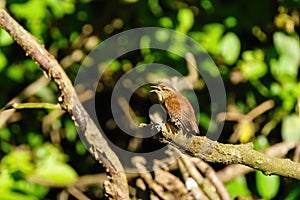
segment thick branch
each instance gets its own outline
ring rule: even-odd
[[[111,150],[103,136],[81,104],[76,93],[72,83],[62,68],[56,60],[38,41],[35,37],[34,37],[15,21],[4,9],[0,9],[0,26],[7,31],[18,44],[23,48],[27,55],[31,56],[41,67],[47,75],[48,77],[52,78],[60,90],[61,96],[59,99],[63,108],[71,115],[80,133],[78,134],[84,134],[86,140],[90,146],[90,150],[95,157],[97,159],[105,166],[110,177],[111,182],[106,184],[108,190],[114,199],[129,199],[128,187],[126,177],[122,166],[116,154]]]
[[[169,131],[167,128],[163,127],[161,133],[160,140],[165,143],[168,143],[176,147],[183,152],[192,156],[200,158],[208,162],[215,162],[227,164],[242,164],[264,172],[266,175],[276,174],[281,176],[294,178],[300,180],[300,164],[292,161],[289,159],[282,159],[269,156],[260,152],[254,150],[252,143],[238,145],[224,144],[211,140],[203,136],[196,136],[188,137],[179,132],[175,134]]]

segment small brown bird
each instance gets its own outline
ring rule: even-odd
[[[200,133],[198,127],[195,116],[195,114],[194,110],[192,106],[186,97],[185,97],[174,88],[170,85],[166,83],[161,83],[155,86],[150,87],[155,88],[149,92],[154,92],[158,95],[158,99],[161,105],[162,104],[166,110],[168,115],[169,115],[169,122],[171,122],[176,128],[181,129],[182,129],[184,133],[191,134],[198,134]]]

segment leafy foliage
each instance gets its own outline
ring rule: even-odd
[[[216,0],[186,1],[181,0],[169,1],[114,0],[110,1],[74,0],[7,0],[7,8],[26,29],[40,39],[66,70],[72,80],[75,76],[80,64],[87,54],[100,42],[112,35],[135,27],[154,26],[169,28],[186,34],[198,42],[211,56],[218,66],[227,89],[228,110],[244,115],[266,100],[274,100],[276,106],[249,122],[242,124],[236,142],[265,141],[266,146],[284,141],[300,140],[297,99],[300,95],[299,74],[300,47],[299,42],[299,23],[300,1],[292,1],[225,1]],[[57,190],[31,182],[27,178],[32,177],[59,185],[65,185],[76,180],[78,175],[96,172],[102,172],[98,165],[89,155],[77,134],[72,121],[68,116],[54,110],[25,110],[15,112],[0,130],[0,183],[0,193],[2,199],[37,199],[57,197]],[[167,55],[155,50],[143,49],[112,62],[99,85],[100,102],[98,106],[103,116],[98,118],[105,126],[105,131],[110,133],[109,137],[121,146],[127,149],[131,139],[127,137],[120,137],[120,131],[114,123],[108,105],[111,88],[120,76],[137,65],[152,62],[165,63],[184,74],[188,72],[184,61],[172,54]],[[13,41],[4,30],[0,30],[0,95],[0,107],[4,107],[13,97],[18,96],[23,89],[43,75],[39,68]],[[295,199],[299,198],[299,184],[276,176],[266,176],[258,172],[232,180],[227,184],[227,188],[232,196],[259,196],[266,199]],[[52,83],[21,100],[27,102],[50,102],[55,103],[58,96],[58,90]],[[150,105],[147,91],[141,91],[133,98],[133,110],[140,121],[147,122],[148,118],[145,107]],[[198,116],[201,130],[208,127],[210,112],[207,107],[209,96],[205,88],[196,89],[201,105],[201,115]],[[226,122],[221,141],[227,143],[231,134],[235,132],[236,124]],[[148,150],[157,144],[147,143],[137,150]],[[168,37],[162,32],[157,36],[161,41]],[[174,44],[170,48],[181,49],[181,46]],[[143,43],[152,42],[144,38]]]

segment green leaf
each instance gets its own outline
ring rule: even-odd
[[[251,193],[248,188],[247,183],[245,176],[241,176],[225,184],[225,186],[231,197],[234,198],[239,195],[245,197],[249,196]]]
[[[70,120],[67,120],[65,123],[66,137],[68,141],[75,141],[77,137],[77,131],[75,127],[74,122]]]
[[[194,17],[193,13],[190,9],[184,8],[179,10],[177,17],[179,24],[177,28],[177,30],[181,32],[186,33],[191,29],[194,24]]]
[[[296,62],[288,56],[280,56],[278,60],[274,59],[271,59],[270,62],[270,66],[271,72],[276,80],[280,82],[287,82],[285,81],[292,82],[296,82],[298,73],[298,67],[297,62]]]
[[[0,175],[0,188],[1,200],[5,199],[9,200],[20,199],[41,199],[48,193],[49,189],[43,186],[38,185],[31,183],[30,183],[23,179],[17,180],[15,180],[12,176],[12,174],[9,174],[8,171],[2,168]]]
[[[54,159],[60,162],[65,162],[67,160],[67,156],[64,154],[56,147],[53,144],[49,143],[44,143],[43,145],[36,148],[35,151],[35,156],[37,157],[38,161],[39,162],[43,162],[49,158]]]
[[[231,28],[233,28],[237,26],[238,21],[235,17],[231,16],[228,16],[224,21],[224,25],[225,23],[226,27]]]
[[[221,39],[219,49],[220,49],[220,53],[223,58],[225,63],[229,65],[233,65],[237,60],[240,54],[241,46],[241,45],[240,41],[238,37],[235,33],[229,32]]]
[[[1,199],[4,200],[38,200],[39,198],[33,196],[27,195],[21,192],[13,191],[8,188],[2,189],[1,187],[0,189]]]
[[[256,186],[258,193],[261,197],[266,199],[270,199],[274,198],[277,194],[279,190],[280,184],[280,177],[277,175],[272,175],[268,176],[264,175],[261,171],[257,171],[255,172],[256,182]]]
[[[26,3],[20,4],[12,4],[10,7],[11,12],[15,14],[19,17],[24,18],[28,20],[39,19],[45,18],[46,16],[47,11],[46,8],[46,3],[45,1],[35,0],[29,0],[31,1],[26,1]]]
[[[47,0],[47,6],[49,6],[50,7],[52,11],[55,16],[55,17],[60,18],[67,14],[71,14],[74,13],[75,9],[75,7],[74,0],[63,0],[65,1],[57,0]]]
[[[254,51],[247,51],[243,52],[242,56],[243,60],[239,63],[239,66],[245,78],[246,78],[250,80],[257,80],[264,76],[267,73],[268,69],[267,65],[264,61],[264,55],[262,51],[260,50],[256,50]]]
[[[277,82],[272,82],[270,86],[270,88],[271,94],[275,96],[280,94],[282,91],[282,86]]]
[[[25,77],[24,73],[25,69],[20,65],[13,65],[8,68],[7,67],[6,74],[10,79],[11,79],[17,82],[22,82],[24,79],[24,75]]]
[[[0,29],[0,46],[8,46],[12,44],[14,42],[10,35],[5,31],[2,29]]]
[[[300,52],[299,39],[300,38],[287,35],[281,32],[275,32],[273,36],[274,44],[274,46],[277,52],[281,55],[286,55],[290,57],[295,60],[298,60],[300,57]]]
[[[163,10],[159,4],[159,0],[150,0],[152,1],[148,1],[148,6],[151,11],[155,16],[159,16],[163,14],[164,11]]]
[[[279,55],[279,59],[274,59],[274,58],[270,60],[271,73],[273,74],[274,78],[280,82],[295,82],[297,81],[298,71],[298,64],[300,57],[300,51],[299,38],[297,37],[293,37],[280,32],[276,32],[273,36],[275,48]]]
[[[108,69],[114,72],[120,71],[122,67],[120,62],[118,61],[113,61],[108,67]]]
[[[76,172],[72,167],[65,163],[68,157],[64,154],[57,148],[53,145],[49,143],[47,143],[37,148],[35,154],[38,159],[37,163],[37,167],[33,174],[33,176],[34,176],[48,182],[52,182],[58,184],[65,185],[72,182],[76,180],[78,176]]]
[[[247,79],[251,80],[255,80],[259,79],[264,76],[267,72],[268,69],[266,63],[265,63],[261,61],[255,60],[256,61],[248,62],[243,62],[241,66],[241,70],[243,74]]]
[[[20,191],[21,191],[31,197],[38,197],[40,199],[44,197],[49,191],[50,190],[46,187],[32,183],[31,183],[26,180],[21,180],[14,183],[13,190]]]
[[[203,31],[199,32],[192,32],[191,31],[190,36],[201,44],[204,49],[213,55],[218,55],[219,53],[219,45],[220,39],[223,34],[225,29],[224,25],[216,23],[210,23],[212,24],[208,24],[203,27]]]
[[[82,141],[77,141],[75,146],[76,150],[76,153],[80,155],[83,155],[87,153],[87,148]]]
[[[44,181],[51,182],[58,184],[60,184],[65,185],[75,181],[76,180],[78,176],[76,172],[73,168],[68,165],[64,163],[58,162],[56,160],[52,159],[48,159],[48,160],[39,165],[33,176],[37,177],[44,180]]]
[[[17,150],[8,154],[2,158],[0,167],[3,169],[5,169],[10,173],[14,173],[16,172],[21,173],[25,175],[30,173],[33,171],[34,167],[33,163],[31,161],[32,157],[31,156],[31,152],[27,150]]]
[[[283,141],[299,141],[300,139],[300,118],[299,116],[294,114],[295,115],[292,115],[284,117],[282,124],[282,130],[281,132]]]
[[[258,151],[262,151],[269,147],[270,145],[268,139],[267,140],[266,136],[262,135],[258,135],[260,136],[256,137],[253,143],[254,143],[254,149]]]
[[[3,140],[1,139],[5,140],[9,140],[10,136],[11,138],[11,133],[9,128],[1,128],[0,131],[0,139]]]
[[[159,19],[159,23],[162,27],[167,28],[172,28],[173,27],[173,23],[171,18],[169,17],[163,17]]]
[[[12,13],[21,18],[26,20],[26,24],[27,26],[33,34],[39,37],[46,29],[46,25],[45,20],[46,17],[48,12],[46,3],[45,1],[35,0],[29,0],[31,1],[26,1],[26,3],[20,4],[14,4],[10,5],[10,9]]]
[[[34,147],[39,146],[41,145],[43,141],[43,137],[40,133],[30,132],[29,134],[28,132],[27,139],[29,145],[30,143],[30,146]]]
[[[5,55],[1,52],[0,53],[0,72],[7,66],[8,62],[8,61]]]

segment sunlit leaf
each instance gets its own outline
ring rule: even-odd
[[[58,162],[53,159],[48,159],[48,160],[42,163],[38,167],[34,174],[34,176],[44,180],[45,181],[54,183],[58,184],[62,184],[64,185],[73,182],[77,179],[78,176],[75,170],[68,165],[64,163]]]
[[[234,198],[239,195],[245,197],[249,196],[251,194],[248,188],[247,183],[245,176],[241,176],[225,184],[225,186],[231,197]]]
[[[256,171],[255,173],[256,183],[256,187],[258,192],[260,196],[266,199],[270,199],[274,198],[277,194],[279,190],[280,184],[280,177],[277,175],[271,175],[267,176],[265,175],[260,171]]]
[[[274,45],[276,50],[279,54],[279,58],[277,59],[274,58],[270,60],[270,63],[271,71],[273,75],[276,79],[277,80],[281,82],[287,82],[285,81],[291,82],[291,81],[295,82],[297,80],[298,72],[298,64],[300,57],[300,51],[299,38],[292,37],[280,32],[276,32],[273,37],[274,41]]]
[[[72,167],[65,163],[67,159],[67,156],[61,152],[56,147],[49,143],[47,143],[42,146],[38,147],[35,153],[38,158],[36,170],[34,171],[33,176],[48,182],[50,182],[64,185],[72,182],[76,180],[78,176],[76,172]]]
[[[268,71],[268,69],[267,65],[264,61],[264,55],[262,51],[260,50],[257,50],[253,51],[247,51],[243,52],[242,56],[243,60],[239,63],[239,66],[245,78],[246,78],[250,80],[255,80],[259,79],[265,75]]]
[[[220,53],[226,64],[230,65],[234,64],[237,60],[240,54],[241,44],[239,39],[235,33],[229,32],[221,39],[219,49],[220,47]]]
[[[109,65],[108,69],[114,72],[116,72],[120,70],[121,70],[122,67],[120,62],[118,61],[114,61]]]
[[[32,157],[31,156],[31,152],[28,150],[17,150],[8,154],[4,157],[2,158],[1,163],[1,168],[6,169],[6,170],[11,173],[18,172],[22,173],[24,175],[31,173],[33,171],[34,167],[33,163],[31,161]]]
[[[262,135],[258,135],[260,136],[256,137],[253,143],[254,143],[254,146],[255,150],[262,151],[269,147],[270,145],[268,139],[267,140],[266,136]]]
[[[282,130],[281,132],[283,141],[299,141],[300,139],[300,117],[297,115],[289,115],[284,118],[282,124]]]
[[[47,6],[45,1],[35,0],[29,0],[31,1],[26,1],[26,3],[20,4],[12,4],[10,7],[11,12],[15,14],[17,16],[26,20],[27,24],[27,25],[30,30],[34,35],[39,36],[45,31],[46,27],[45,21],[44,21],[47,15],[48,11],[46,6]]]
[[[288,81],[296,81],[298,73],[298,68],[297,63],[294,62],[290,57],[286,56],[281,56],[278,60],[272,59],[270,62],[271,71],[272,73],[276,79],[277,80],[281,82]]]
[[[75,7],[74,0],[63,0],[65,1],[57,0],[47,0],[47,7],[48,5],[51,9],[54,15],[58,18],[60,18],[67,14],[71,14],[75,11]]]
[[[296,60],[299,59],[300,55],[300,48],[299,43],[299,39],[300,38],[287,35],[281,32],[276,32],[273,37],[274,41],[274,47],[275,47],[277,52],[281,55],[288,55],[292,59]]]
[[[241,69],[243,73],[244,76],[248,79],[258,79],[262,77],[266,74],[268,69],[266,63],[265,63],[261,61],[255,60],[256,61],[248,62],[243,62],[242,66],[241,64]]]
[[[5,31],[2,29],[0,29],[0,46],[8,46],[12,44],[14,42],[10,35]]]
[[[29,198],[30,197],[38,197],[39,199],[43,197],[49,192],[49,188],[43,186],[28,182],[27,180],[19,180],[14,183],[14,185],[12,189],[16,191],[21,191],[23,194],[27,194]]]
[[[173,27],[173,23],[171,19],[172,18],[166,17],[161,18],[159,19],[159,23],[162,27],[167,28],[172,28]]]
[[[201,32],[191,32],[190,35],[191,37],[200,43],[205,50],[214,55],[217,55],[219,52],[219,43],[222,36],[225,30],[225,29],[224,25],[216,23],[212,23],[210,24],[206,24]]]
[[[179,23],[177,30],[182,32],[185,33],[189,31],[192,27],[194,23],[194,17],[193,13],[190,9],[182,8],[184,9],[180,9],[178,12],[177,18]]]
[[[33,196],[24,194],[24,193],[16,191],[10,190],[9,188],[5,188],[5,189],[0,188],[1,199],[4,200],[20,200],[18,199],[23,200],[37,200],[40,198]]]

